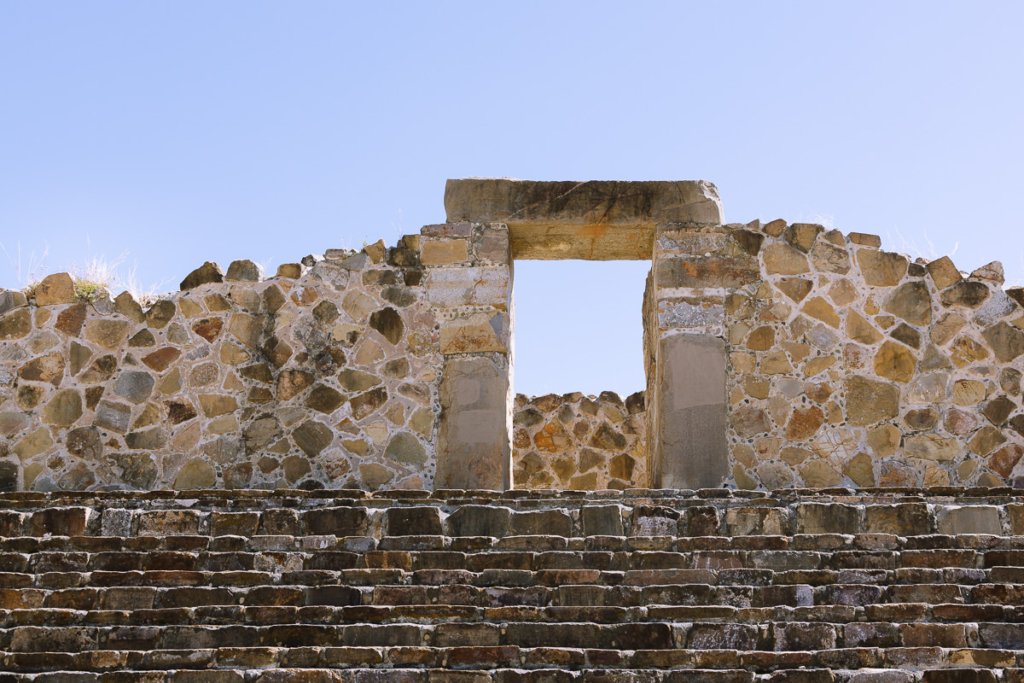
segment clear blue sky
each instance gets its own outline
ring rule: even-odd
[[[845,230],[881,233],[891,249],[932,257],[952,252],[962,270],[1002,258],[1011,282],[1024,283],[1024,170],[1024,3],[1014,2],[378,2],[63,2],[0,0],[0,244],[0,286],[18,286],[32,260],[47,255],[36,276],[82,264],[91,256],[123,260],[144,287],[168,290],[201,261],[252,258],[272,267],[303,255],[417,231],[422,224],[443,221],[442,191],[446,177],[507,176],[535,179],[708,179],[718,184],[729,222],[755,218],[826,221]],[[547,264],[525,264],[517,267],[517,388],[529,392],[642,388],[639,308],[645,264],[582,264],[583,283]],[[577,335],[598,355],[565,351],[558,329]],[[570,312],[559,302],[575,292]]]

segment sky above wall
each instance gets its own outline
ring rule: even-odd
[[[783,218],[882,235],[885,248],[927,258],[950,254],[963,271],[1001,258],[1010,284],[1024,284],[1024,226],[1020,204],[1024,155],[1024,2],[521,2],[351,3],[329,2],[57,2],[6,0],[0,11],[0,287],[19,287],[50,272],[86,267],[92,258],[115,264],[118,277],[143,290],[168,291],[201,262],[252,258],[270,269],[310,253],[397,237],[444,219],[442,196],[446,177],[505,176],[533,179],[709,179],[718,185],[728,222]],[[647,263],[517,263],[515,388],[530,393],[615,390],[625,394],[643,388],[640,305]]]

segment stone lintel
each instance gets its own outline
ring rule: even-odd
[[[722,223],[721,207],[716,188],[708,181],[531,181],[483,178],[447,180],[445,194],[445,206],[448,222],[505,223],[509,228],[512,258],[529,259],[642,260],[651,258],[655,225],[668,223],[710,225]]]

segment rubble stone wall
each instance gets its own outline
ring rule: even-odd
[[[67,273],[47,277],[28,294],[3,292],[0,308],[0,489],[194,488],[221,487],[428,488],[432,485],[441,361],[435,308],[428,299],[416,236],[387,251],[380,242],[359,252],[329,250],[324,259],[280,266],[276,276],[263,280],[252,262],[234,262],[225,277],[209,262],[187,277],[180,291],[143,309],[129,294],[83,302]]]
[[[1004,289],[1002,267],[994,262],[965,277],[947,257],[928,262],[881,250],[877,236],[826,230],[819,225],[774,223],[726,227],[690,236],[695,252],[716,254],[703,262],[704,284],[722,284],[721,330],[728,344],[728,375],[730,482],[742,487],[919,486],[971,485],[998,486],[1012,480],[1024,449],[1024,413],[1021,409],[1021,380],[1024,369],[1024,289]]]
[[[595,398],[577,392],[560,396],[553,394],[538,397],[516,396],[513,439],[513,467],[516,489],[563,489],[586,490],[644,488],[649,485],[646,439],[646,418],[643,392],[634,393],[624,401],[614,392],[604,392]]]

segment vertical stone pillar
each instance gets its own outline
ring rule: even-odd
[[[726,371],[726,346],[724,338],[725,298],[731,290],[758,280],[759,274],[755,248],[753,255],[722,226],[694,226],[683,224],[662,224],[656,228],[653,251],[653,278],[645,299],[645,352],[654,361],[648,380],[652,485],[664,488],[720,487],[728,475]]]
[[[426,298],[434,305],[440,325],[439,344],[444,359],[440,387],[441,412],[438,436],[435,488],[483,489],[502,490],[511,488],[511,392],[512,274],[508,230],[504,224],[477,224],[463,222],[424,227],[421,233],[421,260],[426,272]]]

